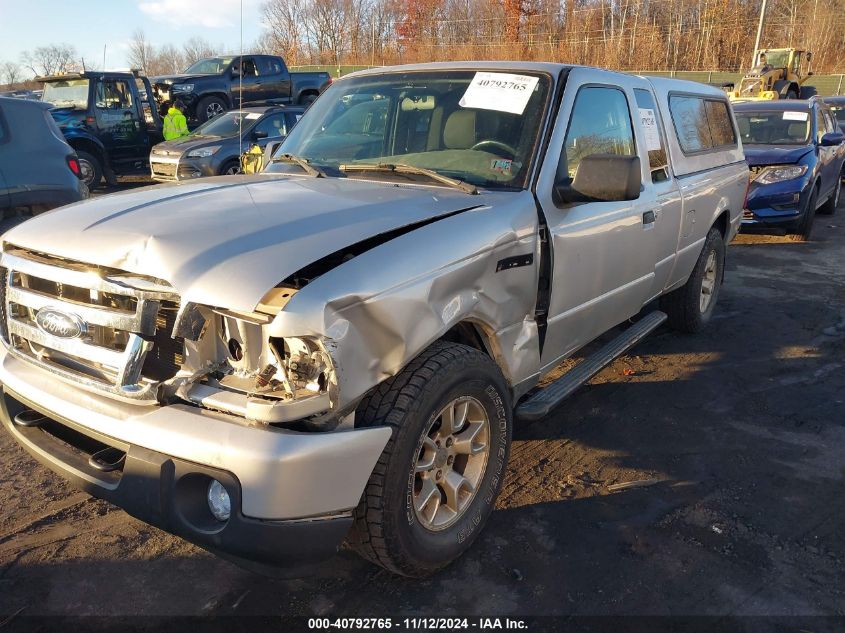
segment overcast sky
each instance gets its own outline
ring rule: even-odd
[[[240,43],[240,0],[29,0],[0,0],[0,61],[18,62],[22,51],[55,43],[68,43],[74,45],[87,64],[102,67],[104,44],[106,48],[106,68],[128,68],[126,56],[129,37],[140,27],[154,46],[169,43],[177,45],[194,36],[202,37],[215,46],[222,44],[229,51],[238,51]],[[260,17],[262,0],[243,0],[243,35],[245,48],[255,42],[261,33]]]

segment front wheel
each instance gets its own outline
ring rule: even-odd
[[[425,577],[458,558],[474,542],[492,511],[503,481],[511,441],[512,413],[507,387],[500,371],[489,357],[466,345],[436,342],[395,376],[380,385],[362,401],[356,413],[356,426],[388,425],[394,431],[373,472],[355,514],[355,522],[347,541],[365,558],[393,572],[410,577]]]
[[[227,111],[226,103],[220,98],[211,96],[201,99],[197,105],[196,112],[197,120],[199,123],[203,123]]]
[[[711,318],[719,295],[724,268],[725,252],[725,244],[721,233],[715,228],[710,228],[703,247],[692,273],[684,286],[663,296],[660,301],[661,309],[668,314],[668,323],[673,329],[688,333],[695,333],[701,330]]]
[[[818,187],[815,185],[808,199],[806,207],[799,221],[797,222],[794,233],[789,235],[791,240],[799,242],[805,242],[810,241],[816,212],[816,207],[818,196]]]
[[[239,159],[232,159],[223,164],[223,165],[220,169],[220,175],[236,175],[241,173],[241,165]]]

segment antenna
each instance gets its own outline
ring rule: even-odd
[[[243,0],[240,0],[240,46],[239,75],[239,85],[238,89],[239,93],[239,110],[243,109],[242,87],[244,67],[244,60],[243,56],[244,52],[243,41]],[[239,162],[241,161],[243,154],[243,139],[242,132],[244,115],[242,113],[239,117],[238,127],[239,125]]]
[[[103,63],[102,70],[105,71],[106,67],[106,54],[107,46],[108,45],[104,44],[103,53]]]

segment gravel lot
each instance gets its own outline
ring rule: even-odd
[[[845,209],[836,216],[818,216],[814,242],[800,245],[775,236],[742,236],[728,251],[727,278],[714,321],[702,336],[687,337],[662,329],[608,368],[548,418],[516,428],[508,477],[496,511],[474,549],[444,572],[425,581],[400,580],[344,551],[305,580],[273,580],[254,575],[127,516],[122,511],[68,487],[0,432],[0,623],[6,615],[224,614],[299,615],[584,615],[828,615],[845,613],[845,541],[843,537],[845,440]],[[614,490],[614,484],[643,480],[652,485]]]

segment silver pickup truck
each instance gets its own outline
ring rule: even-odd
[[[331,556],[344,541],[370,560],[400,575],[419,576],[434,572],[459,556],[475,540],[492,511],[504,477],[514,421],[539,419],[613,358],[664,321],[677,330],[695,333],[712,317],[724,271],[725,247],[738,230],[749,175],[731,109],[723,92],[700,84],[547,63],[420,64],[361,72],[336,81],[310,108],[264,173],[141,189],[76,204],[29,221],[3,235],[0,373],[3,425],[33,456],[75,484],[142,519],[243,565],[262,570],[297,567]],[[612,339],[544,389],[535,389],[541,377],[592,340],[620,325]]]

